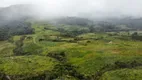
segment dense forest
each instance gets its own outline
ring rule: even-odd
[[[34,29],[32,28],[31,27],[31,23],[26,22],[14,21],[12,22],[11,22],[5,25],[2,25],[0,28],[0,40],[7,40],[11,37],[15,35],[19,35],[30,34],[34,33]]]

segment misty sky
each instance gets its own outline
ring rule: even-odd
[[[38,7],[42,8],[42,11],[40,12],[47,12],[56,15],[64,15],[81,16],[94,16],[98,17],[103,16],[133,16],[137,17],[141,16],[142,18],[142,0],[0,0],[0,7],[8,6],[16,4],[34,4],[38,5]]]

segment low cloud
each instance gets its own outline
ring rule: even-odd
[[[120,17],[129,16],[138,17],[142,17],[142,0],[1,0],[0,6],[2,7],[7,6],[18,4],[32,4],[36,5],[36,9],[38,13],[39,14],[43,16],[72,16],[89,17],[95,17],[93,18],[100,17]]]

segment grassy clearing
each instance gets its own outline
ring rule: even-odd
[[[73,40],[76,38],[68,37],[64,37],[60,36],[60,32],[56,31],[58,29],[57,28],[50,25],[46,25],[35,24],[34,23],[32,27],[35,29],[35,34],[29,35],[25,35],[28,37],[30,36],[32,38],[27,38],[24,40],[24,44],[23,48],[24,52],[29,53],[29,55],[18,56],[10,57],[6,57],[13,55],[12,49],[13,50],[15,46],[15,45],[6,41],[2,42],[0,42],[0,57],[1,55],[0,62],[0,70],[5,73],[11,75],[31,75],[29,74],[35,75],[40,74],[45,71],[47,70],[51,71],[54,66],[57,62],[52,59],[48,57],[47,58],[48,53],[53,52],[60,52],[64,51],[66,53],[67,57],[67,61],[73,65],[77,66],[78,68],[77,70],[81,73],[85,75],[92,75],[94,74],[105,65],[109,64],[113,64],[117,61],[122,61],[124,62],[136,60],[142,62],[142,42],[138,41],[126,40],[122,40],[118,38],[124,36],[124,35],[121,35],[122,33],[112,36],[114,35],[109,35],[110,33],[89,33],[78,35],[77,37],[81,38],[82,36],[82,40],[79,40],[73,43],[69,42],[61,42],[51,41],[57,38],[57,36],[61,38],[61,40],[70,41],[68,40]],[[138,80],[142,80],[140,75],[142,71],[141,72],[142,68],[137,68],[139,69],[125,69],[106,72],[101,79],[104,80],[136,80],[135,77]],[[14,36],[14,41],[15,41],[19,40],[21,36]],[[71,27],[64,26],[66,30],[71,29]],[[45,30],[44,27],[48,27],[50,29],[54,29],[52,30]],[[38,41],[41,39],[46,39],[43,41]],[[66,79],[69,80],[76,80],[72,78],[70,79]],[[48,39],[52,39],[49,42]],[[127,35],[125,31],[125,36]],[[122,76],[125,74],[127,76]]]
[[[0,44],[0,56],[9,56],[13,55],[13,50],[15,47],[15,45],[6,41],[1,41]]]
[[[80,35],[77,37],[82,37],[89,40],[90,38],[101,39],[99,40],[91,40],[90,39],[91,43],[87,43],[87,45],[85,46],[81,44],[86,44],[86,41],[82,41],[80,45],[80,43],[61,43],[63,44],[57,43],[56,44],[53,42],[41,42],[44,43],[40,45],[44,45],[46,44],[47,49],[45,53],[43,54],[48,54],[48,52],[55,51],[64,51],[68,54],[68,58],[69,62],[70,62],[75,65],[80,67],[79,71],[85,74],[93,74],[98,70],[104,65],[106,64],[113,63],[118,60],[124,60],[126,59],[131,60],[135,59],[133,57],[141,56],[142,54],[142,43],[138,41],[127,41],[116,39],[115,38],[115,37],[108,36],[107,34],[103,33],[90,33],[86,34]],[[61,45],[56,45],[59,44]],[[110,42],[112,43],[109,43]]]
[[[5,73],[9,75],[32,75],[39,74],[45,71],[46,70],[51,70],[56,63],[50,58],[42,56],[18,56],[14,57],[8,57],[0,58],[0,70]]]
[[[112,71],[105,73],[101,79],[102,80],[142,80],[142,75],[141,77],[142,71],[142,69],[141,68],[138,68],[134,69],[124,69]]]

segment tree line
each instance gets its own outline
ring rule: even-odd
[[[0,41],[7,40],[12,36],[17,35],[31,34],[34,33],[34,29],[30,26],[33,24],[26,22],[12,22],[10,23],[9,23],[0,27]]]

